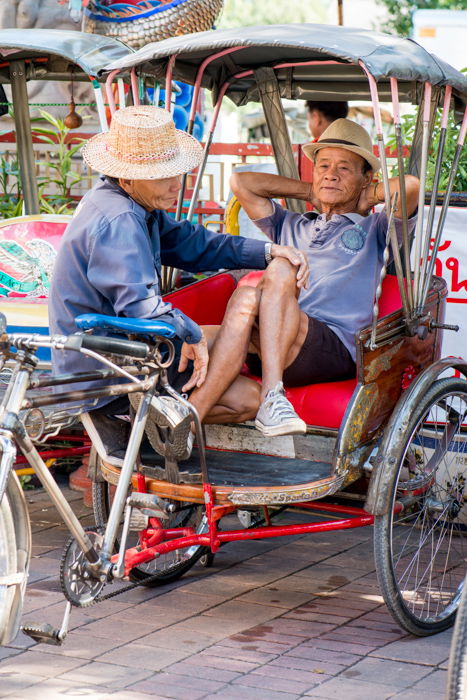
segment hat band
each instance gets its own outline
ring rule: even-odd
[[[322,143],[335,143],[354,146],[354,147],[363,148],[363,147],[353,142],[352,142],[345,140],[328,138],[330,139],[320,139],[317,143],[321,144]]]
[[[106,144],[106,150],[113,156],[124,162],[133,163],[137,162],[140,163],[158,161],[165,161],[170,160],[178,154],[179,150],[178,148],[173,148],[160,152],[141,155],[123,153],[109,144]]]

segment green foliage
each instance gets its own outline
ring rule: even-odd
[[[376,0],[377,4],[383,6],[387,9],[388,17],[380,28],[383,31],[403,36],[410,36],[412,29],[412,15],[415,10],[420,9],[435,9],[466,10],[466,0]]]
[[[438,191],[446,190],[450,174],[461,124],[455,124],[452,112],[450,112],[446,133],[446,138],[441,168]],[[427,168],[427,183],[426,187],[428,191],[432,190],[440,135],[440,129],[441,113],[439,113],[434,127],[430,145]],[[461,152],[457,174],[454,183],[453,192],[467,192],[467,149],[464,148]],[[410,145],[413,141],[417,114],[403,115],[401,120],[403,143]],[[395,148],[395,136],[388,140],[389,147]],[[404,164],[407,169],[408,157]],[[393,174],[398,174],[395,168]]]
[[[273,24],[302,23],[306,22],[323,23],[327,22],[329,2],[323,2],[323,0],[308,0],[304,2],[300,0],[277,0],[273,3],[261,2],[254,0],[225,0],[223,13],[217,25],[220,28],[240,27],[256,25]]]
[[[2,156],[0,159],[0,218],[9,218],[21,215],[22,211],[22,201],[20,195],[21,191],[19,176],[18,164],[16,160],[11,162],[7,160]]]
[[[44,110],[40,110],[41,117],[32,119],[33,125],[33,135],[42,142],[57,147],[57,152],[53,154],[47,166],[52,170],[52,175],[40,176],[38,182],[41,212],[46,213],[65,214],[72,213],[75,203],[71,196],[71,187],[81,181],[82,177],[72,169],[73,157],[82,146],[83,139],[80,139],[79,143],[72,146],[67,146],[67,139],[69,131],[63,120],[55,117]],[[45,196],[45,191],[55,184],[58,194]],[[44,128],[33,124],[44,120],[54,128]]]
[[[33,136],[40,140],[40,142],[54,147],[54,151],[48,161],[48,167],[52,174],[38,176],[38,188],[40,212],[51,214],[72,214],[77,204],[71,195],[71,187],[81,181],[82,177],[72,169],[73,157],[81,147],[83,140],[72,146],[67,146],[67,139],[70,129],[66,127],[63,120],[56,118],[44,110],[40,110],[41,116],[31,119]],[[5,219],[22,215],[22,187],[17,160],[9,162],[2,156],[0,162],[0,218]],[[51,186],[56,190],[56,194],[50,194]],[[45,122],[51,126],[42,126]]]

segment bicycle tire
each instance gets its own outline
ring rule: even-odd
[[[5,493],[0,503],[0,578],[18,575],[23,580],[16,585],[0,584],[0,646],[8,644],[15,638],[19,630],[31,550],[31,534],[29,517],[23,493],[15,473],[10,472]]]
[[[415,636],[425,636],[440,632],[453,624],[460,597],[465,570],[463,563],[467,554],[467,510],[465,489],[467,474],[467,435],[459,425],[459,416],[467,412],[467,382],[455,378],[439,379],[420,401],[391,450],[395,457],[390,478],[386,479],[382,496],[385,503],[385,514],[374,517],[374,546],[376,570],[381,590],[388,609],[401,627]],[[443,452],[441,440],[447,446],[441,459],[436,455],[436,469],[430,461],[437,448]],[[402,508],[398,514],[394,512],[397,507]],[[452,434],[447,435],[447,425]]]
[[[161,556],[151,561],[131,569],[130,579],[150,587],[154,587],[177,580],[189,570],[204,555],[210,552],[209,548],[202,546],[194,546],[181,550],[177,550]],[[204,521],[204,511],[203,506],[196,504],[186,504],[186,508],[169,516],[168,520],[163,522],[167,528],[180,527],[192,527],[199,533],[206,531],[207,527]],[[105,527],[109,516],[111,497],[110,493],[111,485],[105,481],[94,481],[92,485],[92,498],[94,515],[97,527]],[[130,533],[130,539],[129,546],[135,546],[139,539],[137,533]],[[146,581],[151,576],[151,580]]]
[[[448,672],[448,685],[447,689],[446,700],[464,700],[467,696],[467,575],[464,581],[464,586],[456,618],[450,652]]]

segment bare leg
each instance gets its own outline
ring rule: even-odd
[[[203,385],[192,392],[190,400],[198,410],[202,421],[209,415],[212,420],[215,415],[219,416],[217,422],[221,422],[221,416],[226,415],[218,406],[219,401],[239,376],[242,367],[247,353],[251,335],[251,331],[258,312],[260,295],[260,291],[256,288],[244,286],[237,289],[232,296],[227,307],[222,325],[218,331],[210,356],[209,366],[207,376]],[[235,405],[238,410],[241,397],[241,387],[239,383],[234,391]],[[228,409],[229,420],[233,420],[235,411]],[[250,414],[252,409],[248,400]],[[214,405],[217,411],[212,413]]]
[[[301,312],[297,301],[296,268],[283,258],[275,258],[269,266],[261,282],[261,295],[259,309],[259,327],[260,349],[262,364],[262,398],[281,381],[284,369],[290,365],[297,356],[304,342],[308,327],[308,320],[305,314]]]

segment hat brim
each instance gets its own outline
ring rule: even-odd
[[[175,130],[178,148],[178,152],[171,159],[160,161],[148,161],[140,163],[124,161],[114,156],[107,150],[108,132],[97,134],[87,141],[81,152],[83,159],[91,168],[107,176],[132,180],[140,180],[161,179],[173,177],[187,173],[200,165],[203,157],[203,150],[201,144],[192,136],[181,130]]]
[[[381,162],[373,153],[363,148],[356,146],[338,143],[334,144],[329,142],[325,143],[321,143],[319,142],[313,142],[303,145],[303,151],[310,160],[314,160],[315,153],[324,148],[339,148],[350,151],[360,156],[369,163],[371,167],[375,172],[381,169]]]

